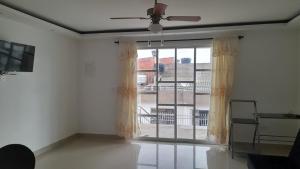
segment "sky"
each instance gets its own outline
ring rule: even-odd
[[[210,63],[211,59],[211,48],[196,48],[196,63]],[[177,59],[179,60],[182,58],[191,58],[191,63],[194,63],[194,48],[178,48],[177,51]],[[159,49],[159,58],[174,57],[175,57],[175,49]],[[156,50],[154,49],[140,49],[142,50],[138,50],[138,58],[141,58],[152,57],[152,50]]]

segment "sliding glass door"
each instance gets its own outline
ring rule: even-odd
[[[165,140],[206,140],[207,132],[207,120],[209,109],[211,73],[211,51],[210,47],[192,47],[190,48],[162,48],[142,49],[138,50],[138,56],[137,60],[138,70],[137,80],[138,90],[138,95],[137,99],[138,105],[137,109],[138,113],[138,120],[140,131],[140,137]]]

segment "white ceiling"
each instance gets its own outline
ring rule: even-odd
[[[140,16],[146,16],[146,10],[154,5],[154,0],[1,0],[9,3],[26,10],[76,29],[82,31],[104,30],[119,29],[144,28],[148,27],[150,21],[134,20],[110,20],[109,17]],[[163,26],[181,26],[197,24],[211,24],[222,23],[245,22],[288,19],[300,11],[300,0],[157,0],[168,5],[166,16],[173,15],[200,15],[202,18],[201,22],[197,23],[181,22],[172,22],[162,21]]]

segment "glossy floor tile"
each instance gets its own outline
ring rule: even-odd
[[[240,157],[231,160],[230,153],[221,146],[211,146],[188,144],[161,143],[153,142],[144,142],[138,141],[126,142],[121,140],[117,140],[86,137],[80,137],[70,142],[42,155],[40,155],[37,159],[36,169],[246,169],[246,160]]]

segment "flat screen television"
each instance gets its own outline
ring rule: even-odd
[[[22,44],[11,42],[0,40],[0,73],[3,74],[9,72],[32,72],[33,70],[34,61],[35,47],[33,46]]]

